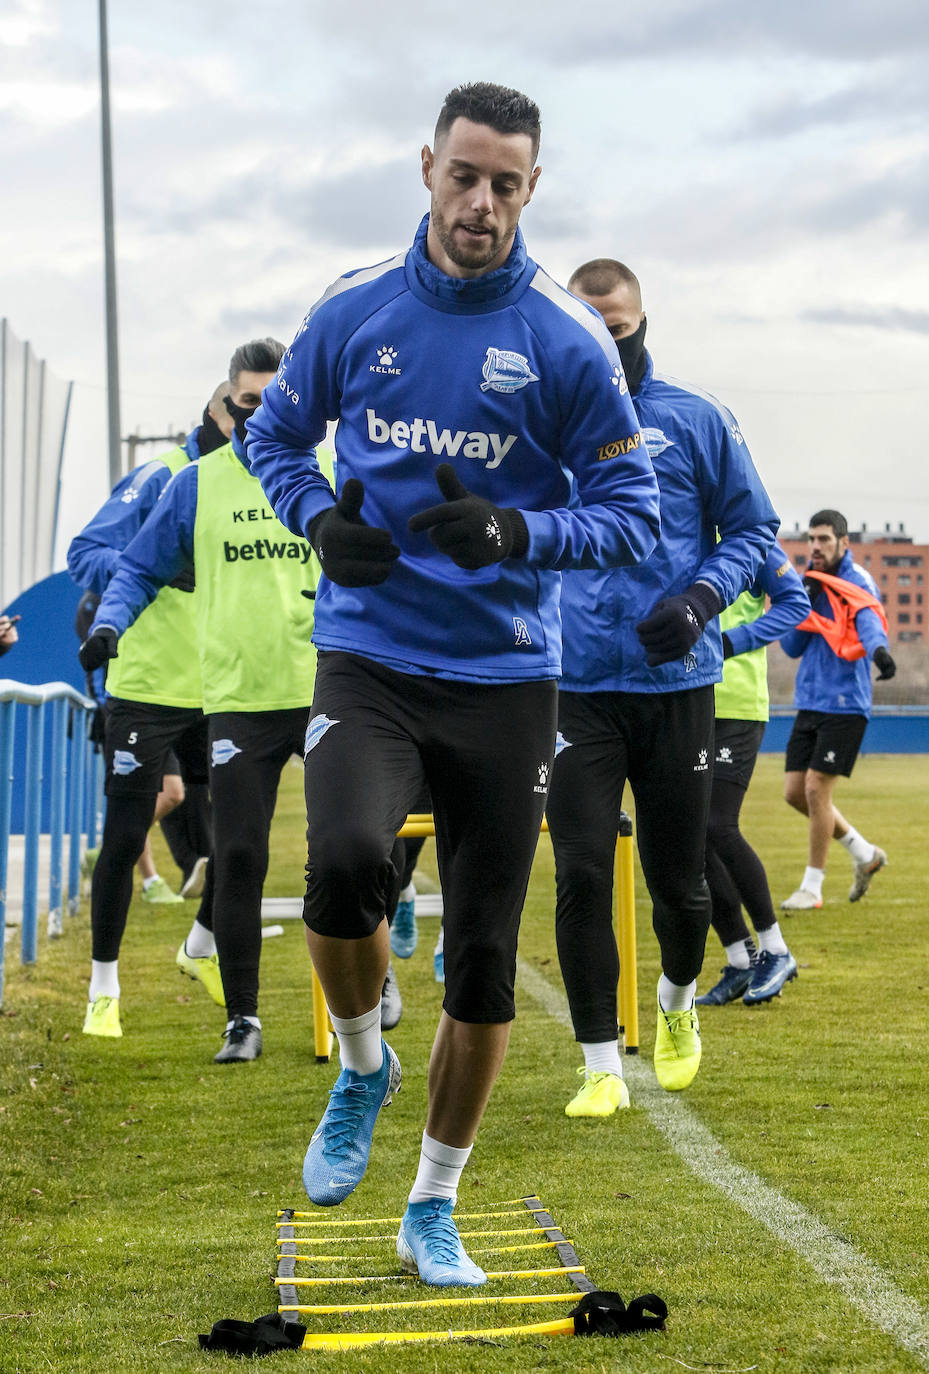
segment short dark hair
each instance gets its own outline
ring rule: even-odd
[[[262,339],[256,339],[239,346],[233,353],[229,366],[229,381],[234,384],[242,372],[249,371],[260,373],[269,372],[276,372],[285,351],[285,346],[270,336]]]
[[[568,282],[568,289],[573,292],[581,291],[586,295],[597,297],[608,295],[622,283],[628,286],[636,293],[641,303],[641,288],[637,277],[626,265],[616,260],[605,258],[597,258],[581,265],[572,274]]]
[[[828,509],[817,511],[810,519],[809,528],[826,525],[831,527],[836,537],[840,538],[848,535],[848,526],[846,518],[838,510]]]
[[[541,135],[540,110],[531,99],[514,89],[487,82],[475,82],[456,87],[446,96],[435,126],[434,142],[436,146],[457,118],[464,118],[474,123],[486,125],[501,134],[526,134],[532,140],[533,162],[538,152]]]
[[[224,379],[218,383],[209,400],[207,407],[210,410],[221,408],[224,397],[229,394],[231,387],[231,383],[228,379]]]

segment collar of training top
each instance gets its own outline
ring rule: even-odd
[[[430,214],[426,214],[421,221],[409,255],[418,280],[427,291],[441,300],[463,304],[479,304],[498,300],[512,290],[526,269],[527,253],[521,230],[517,227],[511,251],[502,266],[487,274],[473,278],[456,278],[445,274],[430,261],[426,252],[426,240]]]

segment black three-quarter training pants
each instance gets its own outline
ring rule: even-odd
[[[269,860],[269,835],[281,772],[292,755],[302,756],[309,708],[305,707],[257,712],[218,713],[208,716],[210,755],[210,784],[213,806],[214,847],[213,866],[213,925],[228,1017],[257,1015],[261,942],[260,900]]]
[[[728,946],[751,938],[742,911],[743,904],[757,932],[770,929],[776,920],[766,874],[760,858],[742,834],[739,827],[740,810],[749,785],[765,730],[765,723],[722,718],[716,720],[716,740],[711,803],[706,846],[706,876],[711,895],[713,927],[723,945]]]
[[[92,959],[109,962],[117,960],[132,895],[133,869],[142,852],[153,818],[167,758],[172,750],[176,753],[184,782],[206,782],[206,723],[200,708],[180,708],[109,697],[105,711],[105,788],[107,804],[100,850],[92,879],[91,898]],[[205,891],[200,911],[209,912],[209,897]]]
[[[304,920],[316,934],[352,940],[372,935],[383,919],[395,870],[390,857],[396,833],[427,783],[431,795],[445,916],[445,1012],[464,1023],[501,1023],[513,1020],[516,949],[519,921],[543,814],[554,746],[557,689],[552,681],[486,685],[400,673],[367,659],[338,651],[320,654],[305,760],[308,825],[308,862]]]
[[[559,743],[547,813],[556,862],[556,934],[559,957],[577,1039],[584,1042],[606,1042],[617,1035],[616,1001],[619,961],[613,925],[613,866],[621,802],[627,778],[635,797],[637,845],[653,907],[653,926],[660,945],[663,972],[674,984],[687,985],[700,974],[710,916],[710,899],[704,876],[704,847],[711,786],[714,715],[713,686],[688,691],[654,694],[613,692],[559,693]]]

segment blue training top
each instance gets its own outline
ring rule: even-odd
[[[855,626],[866,653],[865,657],[852,661],[840,658],[820,633],[795,628],[781,638],[781,646],[789,656],[801,658],[795,683],[794,704],[798,709],[834,714],[859,714],[870,718],[873,696],[871,662],[875,649],[889,646],[879,615],[867,606],[855,616]],[[851,550],[846,550],[835,572],[837,576],[864,588],[880,600],[880,592],[870,573],[854,561]],[[812,597],[812,609],[830,620],[834,617],[824,590]]]
[[[648,354],[646,370],[633,398],[660,487],[661,540],[649,558],[634,568],[565,575],[562,606],[565,653],[563,689],[580,692],[606,691],[661,692],[685,690],[714,683],[722,677],[721,633],[715,616],[690,653],[675,661],[650,669],[634,628],[661,599],[680,593],[699,580],[712,585],[723,608],[755,581],[780,525],[734,417],[715,398],[676,379],[655,373]]]
[[[364,486],[363,521],[389,530],[402,555],[381,587],[343,588],[322,577],[316,599],[314,640],[320,648],[350,651],[403,671],[472,681],[503,682],[558,677],[561,667],[558,569],[632,564],[649,555],[659,531],[657,484],[612,340],[599,316],[557,285],[527,256],[519,230],[505,265],[474,280],[449,278],[426,257],[427,215],[409,252],[337,280],[308,314],[248,426],[247,457],[283,524],[304,536],[314,517],[331,506],[334,494],[316,464],[315,447],[336,418],[337,482],[359,477]],[[523,513],[530,537],[527,554],[474,572],[462,570],[435,549],[426,533],[410,534],[408,517],[442,501],[433,473],[441,462],[450,462],[469,491]]]

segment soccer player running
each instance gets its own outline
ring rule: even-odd
[[[458,1183],[506,1050],[512,1017],[518,923],[543,813],[554,747],[556,679],[560,671],[559,569],[636,563],[652,550],[658,532],[657,487],[610,338],[600,324],[529,258],[517,223],[538,182],[539,112],[533,102],[514,90],[479,82],[450,92],[420,160],[432,203],[410,249],[379,265],[343,276],[310,311],[249,426],[249,459],[284,524],[311,541],[323,564],[313,636],[321,653],[306,754],[308,854],[305,912],[308,942],[338,1037],[342,1069],[306,1154],[303,1183],[316,1205],[337,1205],[355,1189],[366,1171],[376,1116],[400,1086],[400,1064],[381,1036],[378,1007],[390,947],[384,914],[394,836],[425,782],[431,793],[445,912],[445,996],[429,1067],[429,1103],[419,1167],[397,1240],[400,1263],[432,1285],[483,1284],[487,1275],[464,1252],[452,1215]],[[338,499],[318,471],[313,448],[337,417]]]
[[[711,788],[715,682],[722,676],[722,648],[717,616],[755,579],[779,525],[733,415],[709,395],[655,372],[644,343],[646,326],[639,281],[627,266],[612,259],[597,259],[577,269],[568,286],[602,316],[618,350],[660,487],[661,539],[650,559],[634,568],[566,572],[562,594],[564,670],[559,697],[559,745],[546,812],[556,861],[556,939],[575,1033],[584,1053],[583,1084],[564,1110],[570,1117],[606,1117],[630,1104],[617,1041],[616,996],[619,961],[612,919],[614,853],[624,787],[628,778],[635,798],[637,839],[661,953],[654,1064],[659,1084],[669,1091],[687,1088],[700,1066],[701,1044],[694,998],[710,920],[710,900],[704,876],[704,846]]]
[[[811,516],[808,538],[810,557],[805,580],[813,605],[809,619],[780,639],[785,653],[800,660],[795,684],[794,703],[799,710],[786,749],[784,795],[788,804],[809,819],[809,859],[800,886],[780,904],[783,911],[820,909],[829,843],[834,837],[848,853],[855,868],[848,900],[855,903],[865,895],[874,876],[888,863],[885,851],[864,838],[835,807],[832,796],[839,776],[850,776],[868,723],[873,695],[870,665],[873,660],[880,681],[892,679],[897,669],[888,647],[887,622],[876,583],[867,570],[855,563],[849,547],[847,520],[839,511],[825,508]]]
[[[119,659],[108,667],[104,734],[106,812],[100,849],[93,868],[91,891],[92,968],[83,1033],[105,1037],[121,1037],[118,956],[132,895],[133,868],[145,848],[171,750],[178,758],[185,785],[207,782],[206,737],[195,635],[195,599],[189,577],[176,587],[165,587],[124,642]],[[107,501],[70,544],[67,557],[68,571],[78,585],[101,596],[116,571],[120,554],[135,537],[174,474],[228,441],[216,417],[220,391],[218,387],[204,411],[203,419],[182,445],[136,468],[117,484]],[[189,961],[183,971],[202,982],[213,999],[222,1004],[222,987],[211,934],[203,957]],[[207,883],[197,919],[210,923],[211,890]],[[82,665],[89,674],[102,667],[108,655],[83,657]]]
[[[134,541],[127,547],[96,613],[83,654],[112,655],[128,629],[165,586],[183,574],[196,573],[196,641],[210,749],[209,778],[214,810],[213,919],[211,931],[195,925],[177,958],[199,953],[198,942],[215,942],[228,1019],[223,1045],[213,1061],[221,1064],[254,1061],[262,1052],[262,1028],[258,1013],[261,893],[268,863],[270,829],[281,771],[292,755],[302,755],[315,669],[315,652],[311,642],[313,591],[317,576],[309,542],[293,539],[272,513],[260,485],[245,463],[245,424],[257,404],[262,388],[272,379],[285,347],[273,339],[260,339],[236,349],[230,364],[230,407],[236,426],[229,444],[179,472]]]
[[[766,646],[809,614],[809,601],[800,579],[783,550],[775,542],[754,584],[719,616],[724,662],[722,679],[715,687],[715,743],[712,790],[706,847],[706,877],[712,899],[712,925],[724,947],[728,959],[716,984],[696,1000],[696,1005],[722,1005],[741,997],[748,1006],[772,1000],[798,972],[777,921],[763,864],[739,828],[739,815],[753,772],[769,715]],[[751,918],[758,942],[752,939],[742,911],[743,904]]]

